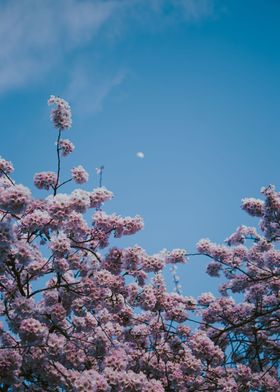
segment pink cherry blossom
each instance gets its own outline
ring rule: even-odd
[[[72,169],[72,177],[60,180],[65,175],[60,157],[73,151],[73,144],[66,139],[60,139],[61,130],[71,127],[71,112],[68,103],[61,98],[51,97],[49,103],[57,105],[52,114],[53,125],[58,128],[56,172],[43,172],[35,174],[34,183],[40,189],[52,190],[46,198],[36,199],[25,186],[16,184],[10,176],[13,170],[11,162],[0,159],[0,317],[0,389],[4,391],[19,391],[170,392],[221,391],[226,392],[279,391],[279,328],[280,252],[279,248],[280,228],[280,193],[271,185],[262,189],[262,199],[243,198],[242,209],[259,220],[258,229],[242,225],[221,244],[217,244],[208,239],[199,240],[196,253],[180,248],[149,254],[139,245],[118,247],[118,238],[135,233],[145,227],[141,216],[125,217],[103,211],[103,204],[114,196],[102,186],[92,191],[70,188],[69,193],[60,193],[62,187],[86,182],[89,177],[81,165]],[[188,286],[180,287],[177,263],[191,263],[206,263],[206,273],[216,278],[215,294],[204,292],[207,275],[198,282],[202,292],[197,299],[187,294]],[[90,207],[95,209],[91,220],[89,211]],[[186,282],[192,278],[186,269]],[[175,286],[175,293],[170,285]]]
[[[82,165],[78,165],[80,166],[74,167],[71,171],[73,180],[78,184],[82,184],[88,181],[89,176],[85,169],[84,169]]]
[[[263,215],[264,211],[264,203],[262,200],[253,198],[244,198],[242,201],[242,208],[250,214],[250,215],[255,216],[261,217]]]
[[[31,194],[30,190],[26,187],[22,185],[15,185],[5,189],[0,188],[0,207],[8,212],[15,213],[15,214],[23,212],[27,207],[31,201]]]
[[[3,158],[0,157],[0,177],[4,175],[5,173],[8,174],[12,173],[14,170],[14,168],[12,162],[8,161]]]
[[[48,102],[49,105],[56,105],[56,108],[52,110],[51,115],[51,120],[52,120],[55,127],[63,130],[64,129],[70,128],[72,124],[72,118],[70,106],[68,102],[61,98],[60,97],[56,97],[52,95],[49,99]]]
[[[39,172],[41,173],[36,173],[34,176],[34,185],[39,189],[44,189],[49,190],[50,188],[55,186],[57,182],[57,177],[56,173],[52,172]]]
[[[68,139],[60,139],[59,144],[59,148],[60,148],[62,152],[62,156],[67,156],[74,151],[75,148],[73,143]]]

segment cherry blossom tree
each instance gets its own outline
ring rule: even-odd
[[[2,322],[0,328],[0,390],[5,391],[92,391],[100,392],[229,391],[279,391],[278,370],[279,363],[280,285],[279,271],[280,253],[277,246],[280,235],[280,194],[271,186],[262,190],[265,200],[243,199],[242,208],[250,214],[260,218],[260,235],[255,228],[242,226],[220,246],[203,239],[197,245],[199,260],[210,259],[207,271],[210,276],[223,275],[224,279],[217,299],[210,293],[202,293],[197,300],[190,296],[182,295],[175,269],[177,263],[185,263],[190,256],[184,249],[165,250],[150,256],[139,245],[126,248],[110,247],[110,238],[134,234],[143,228],[142,217],[123,217],[103,212],[103,203],[113,198],[112,192],[101,186],[90,191],[78,188],[69,194],[61,193],[64,184],[71,182],[81,185],[87,182],[89,175],[81,165],[74,167],[69,178],[62,180],[61,161],[74,150],[73,142],[61,137],[72,125],[70,106],[64,99],[52,96],[48,102],[55,107],[51,113],[51,119],[57,131],[56,153],[57,157],[57,171],[36,173],[33,181],[37,188],[49,191],[49,196],[39,199],[32,197],[30,189],[12,180],[13,164],[5,159],[0,159],[0,311]],[[162,273],[167,264],[171,266],[176,292],[168,293]],[[87,219],[89,210],[93,211],[91,220]]]

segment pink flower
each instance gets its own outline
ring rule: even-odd
[[[53,265],[56,272],[66,272],[69,268],[69,264],[67,260],[68,259],[62,258],[55,258]]]
[[[31,193],[29,189],[22,185],[15,185],[4,189],[0,187],[0,208],[16,214],[23,212],[31,201]]]
[[[44,189],[48,190],[51,188],[55,187],[55,186],[57,182],[57,177],[56,173],[52,172],[39,172],[41,173],[36,173],[34,176],[34,185],[39,189]]]
[[[208,254],[210,254],[211,253],[212,245],[209,239],[201,239],[197,244],[196,246],[199,253]]]
[[[242,244],[244,243],[246,239],[259,240],[260,236],[259,235],[254,227],[249,227],[242,225],[231,235],[224,241],[229,245],[235,245]]]
[[[49,246],[53,251],[54,252],[59,255],[62,256],[70,250],[71,242],[67,236],[64,233],[60,232],[61,233],[52,236],[51,241]]]
[[[24,230],[31,230],[31,231],[44,229],[49,222],[50,224],[51,218],[47,211],[36,210],[26,215],[21,219],[21,224]]]
[[[146,257],[143,257],[142,262],[142,267],[144,271],[149,272],[156,272],[162,270],[165,264],[163,259],[159,255],[151,256],[146,255]]]
[[[190,339],[190,345],[194,354],[198,356],[198,358],[205,358],[215,364],[219,363],[223,360],[224,356],[224,354],[222,350],[211,341],[204,332],[200,331],[197,331]]]
[[[4,248],[10,245],[13,239],[13,235],[12,228],[11,224],[8,222],[0,222],[0,246]]]
[[[108,190],[104,187],[102,187],[100,188],[94,189],[90,194],[90,207],[93,208],[97,208],[101,206],[105,201],[112,199],[113,195],[113,193]]]
[[[88,181],[89,175],[85,169],[84,170],[83,166],[79,165],[80,166],[74,167],[75,168],[71,169],[72,177],[75,182],[79,184],[82,184]]]
[[[11,162],[4,159],[0,157],[0,178],[3,174],[3,172],[7,174],[9,174],[13,172],[14,170],[13,166]]]
[[[242,201],[242,209],[243,209],[253,216],[257,216],[259,217],[263,216],[264,212],[264,203],[262,200],[253,198],[244,198]]]
[[[150,286],[146,285],[143,290],[141,297],[141,304],[144,309],[149,310],[153,310],[157,302],[157,298],[156,297],[155,292],[152,286]]]
[[[187,260],[187,256],[186,258],[187,253],[185,249],[174,249],[171,251],[166,253],[166,263],[185,263]]]
[[[71,205],[74,210],[78,212],[85,212],[90,206],[90,193],[86,191],[80,189],[76,189],[71,193],[70,200]]]
[[[61,139],[59,142],[59,147],[62,152],[62,156],[66,156],[73,152],[75,148],[73,143],[68,139]]]
[[[221,275],[219,274],[222,268],[221,264],[216,262],[212,262],[208,264],[207,271],[208,274],[213,277],[218,277]]]
[[[48,211],[51,217],[58,220],[62,220],[65,219],[70,212],[71,210],[71,203],[69,195],[65,194],[58,194],[54,197],[55,196],[50,196],[47,198],[48,206]]]
[[[66,340],[64,336],[62,335],[58,335],[54,333],[50,333],[47,340],[47,344],[51,352],[52,353],[57,354],[60,353],[58,352],[63,353],[63,349],[66,343]]]
[[[25,340],[31,342],[40,340],[45,336],[47,331],[46,327],[42,325],[39,321],[33,318],[29,318],[25,319],[21,322],[19,332],[21,337]]]
[[[215,299],[214,295],[210,292],[204,292],[206,293],[202,293],[198,298],[198,303],[201,305],[208,305],[214,301]]]
[[[255,228],[240,226],[226,241],[226,246],[217,244],[205,239],[198,243],[199,261],[210,260],[206,271],[212,276],[222,275],[222,285],[216,288],[216,299],[209,291],[196,298],[181,295],[176,263],[186,261],[186,251],[180,248],[149,255],[139,246],[125,248],[117,247],[117,238],[137,232],[144,226],[141,216],[127,217],[96,211],[90,226],[88,208],[99,209],[103,202],[112,198],[112,193],[103,187],[89,192],[78,188],[69,194],[55,194],[42,199],[32,200],[30,191],[21,185],[15,185],[7,175],[13,170],[10,162],[0,159],[0,315],[4,322],[0,324],[0,384],[4,390],[50,390],[110,392],[216,391],[231,392],[255,390],[279,392],[277,360],[279,356],[279,329],[280,195],[272,185],[263,190],[265,200],[243,199],[243,208],[252,215],[260,217],[259,234]],[[52,117],[55,125],[61,130],[70,126],[71,114],[69,106],[63,99],[52,97],[49,102],[57,105]],[[54,172],[36,173],[34,183],[41,189],[57,188],[57,178]],[[169,262],[178,293],[169,293],[164,278],[164,269]],[[82,166],[72,169],[73,179],[80,184],[89,178]],[[59,142],[60,153],[67,156],[73,149],[72,143],[66,139]],[[200,284],[208,286],[201,276]]]
[[[56,108],[51,111],[51,120],[52,120],[55,127],[60,129],[62,130],[70,128],[72,124],[72,120],[71,109],[69,103],[63,99],[52,95],[48,101],[48,104],[51,105],[53,104],[57,106]]]
[[[1,383],[14,384],[17,382],[19,377],[20,369],[22,362],[22,357],[17,350],[13,349],[5,349],[1,348],[0,363],[0,377]]]
[[[143,228],[144,224],[142,218],[139,216],[131,217],[127,217],[123,218],[114,214],[108,215],[104,212],[98,211],[94,214],[93,218],[96,228],[106,231],[110,231],[115,230],[115,237],[120,237],[123,235],[130,235],[135,233]]]

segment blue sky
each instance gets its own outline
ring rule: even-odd
[[[71,103],[73,115],[73,128],[64,135],[74,141],[76,151],[64,161],[65,179],[71,166],[82,164],[91,174],[86,190],[98,185],[94,167],[105,165],[104,184],[115,193],[115,199],[105,207],[106,211],[127,215],[141,214],[146,222],[144,232],[120,241],[120,245],[127,246],[137,243],[150,252],[179,247],[193,251],[198,240],[205,236],[220,243],[241,224],[258,224],[255,220],[246,216],[240,209],[240,200],[247,196],[258,196],[261,186],[273,183],[278,187],[280,180],[279,132],[280,4],[277,0],[106,0],[101,1],[65,0],[0,0],[0,85],[1,155],[15,164],[15,181],[32,187],[33,172],[55,169],[55,145],[56,132],[51,125],[46,101],[51,94],[62,96]],[[195,294],[212,289],[216,282],[204,273],[207,260],[196,257],[178,268],[185,294]],[[136,157],[137,151],[145,152],[144,160]],[[46,195],[35,190],[35,194]]]

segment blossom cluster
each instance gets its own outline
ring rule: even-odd
[[[31,193],[28,188],[24,186],[19,184],[20,185],[16,185],[2,189],[0,195],[0,208],[8,212],[16,214],[24,211],[28,205],[31,200]]]
[[[60,139],[59,144],[59,148],[61,149],[62,153],[63,156],[67,156],[74,151],[75,148],[73,143],[68,139]]]
[[[104,213],[102,205],[114,195],[103,186],[93,190],[75,189],[69,193],[60,193],[61,187],[72,179],[79,184],[85,183],[89,176],[82,166],[75,167],[69,180],[60,182],[60,158],[73,151],[72,142],[59,138],[57,146],[58,172],[41,172],[34,175],[35,186],[51,192],[45,198],[35,199],[28,188],[16,183],[10,178],[13,168],[10,162],[0,159],[0,316],[6,322],[0,325],[0,389],[6,391],[135,392],[185,392],[206,391],[237,392],[278,392],[280,388],[278,377],[279,348],[280,278],[280,252],[277,246],[280,236],[280,196],[272,185],[262,190],[265,200],[244,199],[241,207],[251,215],[260,218],[260,234],[256,228],[241,226],[221,246],[203,238],[197,245],[197,256],[202,260],[209,258],[207,273],[211,276],[223,276],[223,282],[215,296],[209,292],[202,293],[197,299],[183,294],[181,288],[170,294],[164,279],[165,267],[172,268],[175,285],[179,279],[175,272],[177,264],[189,262],[190,256],[185,249],[164,250],[151,256],[139,245],[123,248],[110,245],[111,238],[134,234],[144,227],[141,216],[127,217]],[[53,125],[60,129],[70,128],[71,122],[70,105],[60,98],[52,97],[49,102],[58,106],[52,113]]]
[[[71,171],[73,180],[78,184],[82,184],[87,182],[89,177],[88,173],[86,171],[83,167],[84,166],[78,165],[80,166],[74,167]]]
[[[41,173],[36,173],[34,176],[34,185],[39,189],[44,189],[48,190],[56,185],[57,181],[57,174],[54,172],[39,172]]]
[[[5,160],[5,159],[0,157],[0,177],[6,174],[9,174],[13,172],[14,171],[13,164],[9,161]]]
[[[59,129],[64,129],[71,128],[72,122],[72,118],[70,106],[68,102],[63,99],[59,97],[51,96],[47,103],[50,105],[56,105],[56,108],[51,111],[51,118],[55,127]]]

